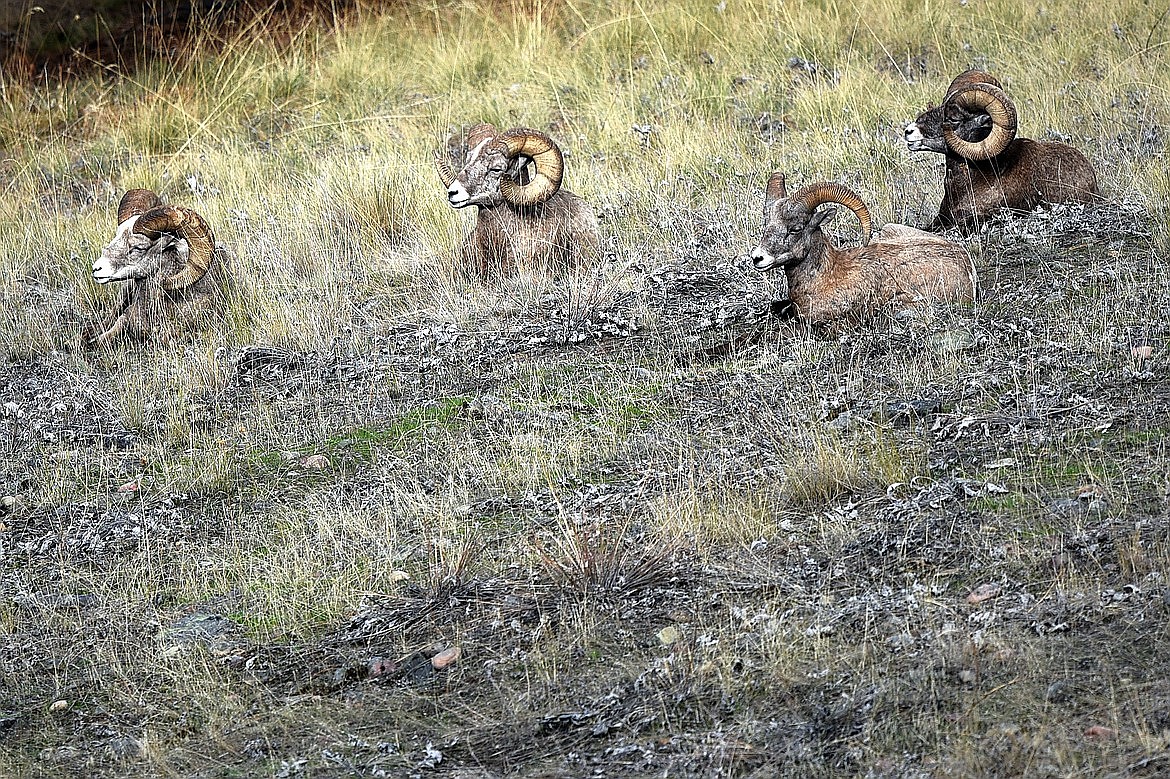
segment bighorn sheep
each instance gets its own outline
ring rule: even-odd
[[[82,346],[87,347],[105,347],[121,337],[169,340],[182,331],[198,327],[213,315],[222,312],[231,282],[222,265],[232,257],[226,248],[216,244],[212,231],[197,213],[184,207],[163,205],[155,193],[144,189],[134,189],[125,193],[118,207],[116,235],[93,265],[93,277],[98,284],[127,281],[112,312],[82,333]]]
[[[871,240],[871,213],[857,194],[840,183],[821,183],[805,186],[788,197],[783,174],[774,172],[767,181],[764,211],[764,229],[759,245],[750,253],[755,267],[762,272],[781,266],[787,278],[789,299],[778,306],[780,315],[792,314],[813,324],[860,319],[884,306],[905,307],[933,301],[971,301],[976,294],[976,274],[972,263],[964,248],[939,236],[902,225],[888,224]],[[833,211],[816,209],[825,204],[841,204],[851,209],[862,225],[862,245],[848,249],[837,249],[820,229]]]
[[[930,107],[904,129],[909,151],[929,151],[946,154],[945,192],[938,214],[926,229],[936,232],[954,224],[967,231],[998,210],[1030,211],[1041,203],[1092,202],[1098,194],[1096,172],[1083,154],[1066,144],[1017,137],[1017,110],[994,76],[980,71],[965,71],[951,83],[941,106]]]
[[[559,271],[581,266],[598,255],[597,221],[590,206],[574,194],[560,187],[564,169],[563,153],[550,137],[538,130],[515,128],[501,134],[491,124],[478,124],[468,132],[466,162],[457,175],[446,157],[435,158],[451,207],[458,209],[473,205],[479,207],[475,229],[464,238],[461,254],[466,268],[485,279],[507,276],[519,269]],[[529,175],[530,162],[536,170]]]

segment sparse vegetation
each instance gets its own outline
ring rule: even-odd
[[[1156,2],[1044,6],[999,0],[910,7],[894,2],[518,2],[455,2],[348,16],[283,35],[196,36],[178,56],[61,82],[0,76],[0,735],[2,776],[1159,776],[1170,772],[1170,693],[1167,409],[1170,405],[1170,175],[1170,18]],[[982,295],[973,306],[928,309],[833,331],[805,331],[766,315],[784,283],[751,270],[764,180],[779,168],[797,185],[831,179],[867,193],[876,223],[927,224],[942,194],[942,168],[905,150],[901,127],[968,66],[992,70],[1021,107],[1021,133],[1074,144],[1094,163],[1110,202],[1095,211],[1069,205],[991,224],[964,242],[976,259]],[[466,216],[448,208],[430,159],[452,132],[478,121],[545,129],[569,155],[565,183],[598,213],[603,262],[557,280],[529,274],[490,285],[468,280],[456,264]],[[238,289],[225,320],[174,345],[73,353],[72,340],[111,300],[89,277],[123,191],[144,186],[200,212],[234,251]]]

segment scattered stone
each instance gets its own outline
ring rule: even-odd
[[[137,739],[127,736],[112,739],[106,747],[107,754],[116,759],[122,760],[137,757],[141,754],[142,748],[142,744]]]
[[[391,573],[389,578],[392,583],[398,583],[410,579],[410,574],[404,571],[396,570]]]
[[[123,484],[117,488],[117,492],[122,493],[126,493],[138,491],[140,487],[140,482],[137,480],[133,480]]]
[[[237,648],[239,642],[233,637],[239,630],[238,626],[231,620],[219,614],[196,611],[176,620],[162,630],[160,638],[172,653],[197,645],[206,647],[216,654],[226,654],[231,650]]]
[[[313,454],[300,459],[300,466],[314,470],[325,470],[329,465],[329,459],[326,455],[318,454]]]
[[[681,636],[681,631],[675,626],[671,625],[663,628],[656,634],[658,639],[662,645],[669,646],[680,640]]]
[[[970,333],[959,330],[947,330],[931,337],[930,341],[934,347],[944,354],[952,354],[971,350],[977,346],[976,340]]]
[[[1094,741],[1100,741],[1111,740],[1117,737],[1118,733],[1115,729],[1106,726],[1098,725],[1094,725],[1087,727],[1084,731],[1084,737],[1089,740]]]
[[[891,648],[898,651],[904,651],[913,648],[916,642],[914,636],[907,632],[903,632],[889,637],[887,641]]]
[[[67,709],[69,705],[68,701],[61,699],[55,701],[50,705],[49,710],[50,712],[55,713],[63,711]]]
[[[372,678],[386,677],[396,672],[399,668],[399,664],[390,658],[380,657],[375,657],[368,660],[366,669],[367,677]]]
[[[1049,685],[1045,693],[1045,701],[1049,703],[1065,703],[1071,699],[1071,689],[1069,683],[1064,680],[1057,680]]]
[[[432,657],[430,661],[433,668],[437,671],[444,670],[458,661],[461,656],[461,647],[451,647],[440,652]]]
[[[1154,348],[1149,345],[1139,345],[1131,348],[1131,354],[1136,360],[1141,361],[1150,359],[1154,353]]]
[[[1001,586],[990,583],[985,583],[974,589],[966,598],[966,602],[971,605],[976,605],[988,600],[998,597],[1001,593]]]
[[[973,685],[977,679],[977,674],[972,669],[963,669],[958,672],[958,678],[960,682],[966,685]]]

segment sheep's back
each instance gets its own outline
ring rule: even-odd
[[[887,272],[883,297],[899,305],[911,305],[919,302],[938,301],[969,301],[974,299],[976,286],[976,273],[971,258],[963,247],[936,235],[901,225],[886,226],[870,245],[871,256],[885,265]]]

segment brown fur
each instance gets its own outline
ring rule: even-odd
[[[997,156],[985,161],[966,160],[948,147],[943,138],[943,124],[948,121],[963,140],[978,141],[986,137],[990,129],[990,120],[986,113],[973,113],[953,104],[948,107],[945,97],[942,106],[930,107],[906,128],[906,140],[911,151],[928,151],[946,154],[944,193],[938,214],[926,229],[936,232],[954,224],[967,231],[977,228],[978,224],[1000,210],[1027,212],[1044,203],[1092,203],[1099,195],[1096,172],[1082,153],[1067,145],[1055,142],[1042,142],[1017,137]],[[947,98],[956,90],[974,83],[986,83],[999,87],[999,82],[984,72],[968,71],[955,78],[948,90]]]
[[[816,325],[844,320],[856,321],[887,307],[898,309],[937,301],[970,302],[976,294],[975,270],[964,248],[936,235],[902,225],[888,224],[868,245],[847,249],[836,249],[819,227],[827,215],[813,212],[794,200],[780,199],[766,210],[764,234],[752,256],[758,269],[766,270],[782,264],[788,281],[789,296],[800,318]]]
[[[976,229],[979,223],[1002,209],[1026,213],[1045,203],[1091,203],[1097,201],[1099,192],[1095,171],[1084,155],[1072,147],[1057,142],[1040,142],[1024,138],[1015,138],[1005,151],[988,161],[967,160],[952,152],[947,153],[944,195],[938,214],[927,229],[935,232],[954,224],[966,232]]]
[[[101,263],[121,274],[113,283],[122,283],[117,302],[105,316],[85,328],[80,339],[82,348],[107,347],[120,340],[153,341],[171,341],[186,333],[203,328],[214,318],[222,316],[233,285],[224,265],[232,261],[232,253],[222,245],[216,246],[211,256],[207,272],[188,286],[173,290],[164,290],[162,281],[180,272],[186,264],[186,246],[170,234],[164,234],[153,240],[133,233],[124,223],[113,241],[103,250]]]
[[[561,189],[543,204],[522,208],[505,205],[479,208],[475,228],[464,240],[462,258],[465,266],[478,276],[485,279],[506,277],[522,269],[536,272],[559,273],[579,266],[598,255],[597,225],[591,209],[573,193]]]
[[[462,263],[469,273],[486,280],[509,276],[519,271],[558,273],[592,263],[599,255],[597,222],[591,207],[572,192],[560,187],[546,202],[530,206],[518,206],[506,201],[500,194],[501,177],[506,176],[523,183],[526,175],[525,157],[509,161],[493,141],[500,134],[490,125],[479,124],[469,131],[466,152],[469,158],[450,186],[449,199],[453,190],[467,196],[467,200],[452,201],[453,207],[478,206],[475,228],[464,239],[461,252]]]

